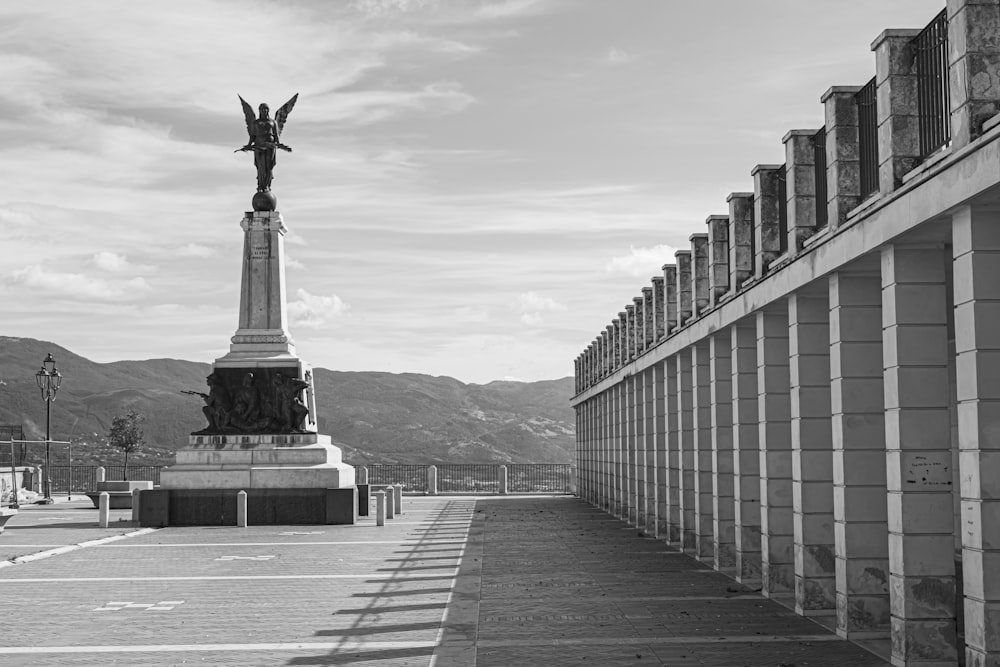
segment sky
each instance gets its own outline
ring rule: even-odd
[[[751,168],[785,161],[781,139],[788,130],[822,125],[820,95],[832,85],[862,85],[875,74],[871,42],[886,28],[923,28],[944,6],[944,0],[713,0],[423,0],[94,2],[0,2],[0,335],[51,340],[97,362],[165,357],[210,362],[226,353],[237,324],[243,237],[239,224],[257,184],[251,154],[232,152],[248,141],[238,96],[275,108],[299,93],[281,137],[295,152],[279,154],[272,187],[285,223],[290,330],[300,356],[317,367],[349,371],[419,372],[479,383],[505,379],[533,381],[572,375],[574,359],[694,233],[704,232],[706,216],[725,212],[729,192],[752,191]]]

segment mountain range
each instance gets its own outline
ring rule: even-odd
[[[345,372],[316,368],[314,372],[319,431],[332,436],[349,463],[567,463],[573,461],[575,417],[569,401],[573,388],[573,378],[534,382],[495,381],[484,385],[468,384],[452,378],[409,373]],[[133,408],[144,415],[145,447],[129,457],[130,463],[171,464],[175,450],[186,445],[189,433],[205,426],[199,397],[182,394],[182,390],[205,391],[205,377],[211,370],[210,364],[169,359],[96,363],[53,343],[33,339],[0,336],[0,424],[22,425],[27,440],[45,439],[45,406],[34,377],[47,353],[53,353],[64,380],[51,407],[51,440],[72,441],[74,463],[119,463],[122,455],[102,442],[113,417]],[[67,446],[52,445],[53,464],[66,461]],[[43,445],[29,445],[29,452],[40,453]],[[0,426],[0,439],[7,439],[7,431]]]

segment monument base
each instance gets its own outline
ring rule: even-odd
[[[292,524],[353,524],[357,515],[357,501],[354,468],[343,462],[340,448],[333,445],[329,436],[312,433],[295,434],[211,435],[191,435],[188,447],[176,451],[176,464],[161,471],[159,488],[141,494],[140,521],[142,526],[183,525],[236,525],[236,494],[241,490],[247,492],[248,525]]]

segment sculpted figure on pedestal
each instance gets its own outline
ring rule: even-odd
[[[287,118],[297,100],[297,94],[278,109],[273,120],[269,115],[269,107],[266,103],[259,104],[259,117],[255,117],[252,107],[240,96],[249,136],[249,142],[235,152],[253,151],[255,164],[257,171],[257,193],[270,192],[273,175],[273,169],[276,163],[276,149],[292,152],[292,148],[280,142],[280,136]]]
[[[182,391],[186,394],[199,396],[206,402],[202,410],[209,424],[196,435],[239,433],[301,433],[309,410],[302,399],[302,392],[310,386],[309,382],[275,369],[258,369],[254,372],[237,369],[215,370],[206,380],[210,392]]]

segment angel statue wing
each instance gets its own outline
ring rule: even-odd
[[[292,98],[279,108],[275,115],[275,119],[278,129],[278,135],[280,136],[287,118],[289,114],[292,110],[297,100],[298,94],[297,92]]]
[[[251,105],[246,102],[242,97],[238,95],[241,102],[247,126],[248,134],[252,141],[253,137],[253,126],[256,120],[256,116]]]

